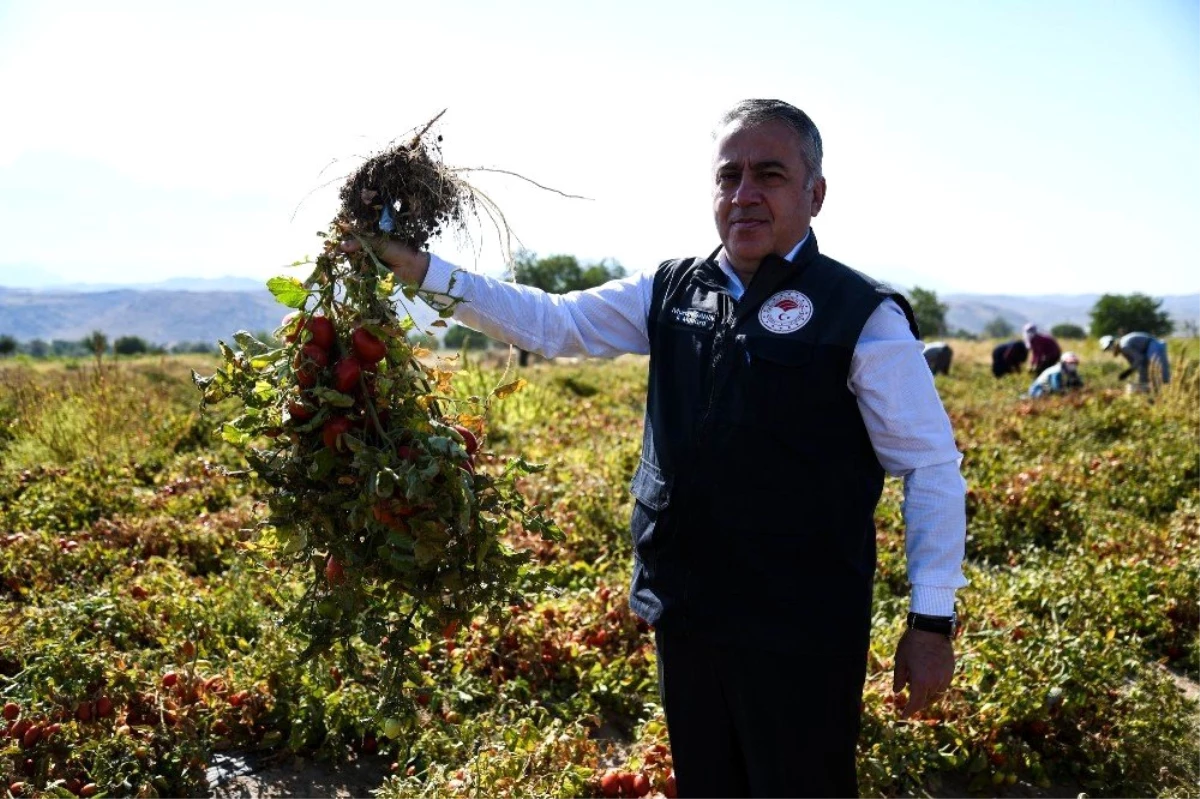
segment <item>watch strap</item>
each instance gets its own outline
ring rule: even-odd
[[[907,628],[944,635],[948,638],[954,638],[957,627],[957,618],[955,614],[948,616],[938,616],[908,612],[906,623]]]

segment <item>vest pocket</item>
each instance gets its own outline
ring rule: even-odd
[[[732,409],[732,417],[735,423],[743,426],[771,429],[777,433],[792,429],[795,425],[796,414],[814,401],[813,392],[819,381],[814,345],[807,342],[778,337],[749,336],[744,339],[744,369],[740,376],[740,397]]]
[[[753,367],[757,366],[772,369],[798,369],[806,366],[812,361],[814,347],[811,343],[776,337],[769,338],[762,336],[747,336],[745,342],[748,362]]]
[[[632,542],[635,554],[649,572],[653,572],[655,559],[670,539],[667,523],[668,509],[670,504],[673,479],[664,474],[653,464],[645,460],[641,460],[631,482],[630,490],[635,499],[630,525]]]

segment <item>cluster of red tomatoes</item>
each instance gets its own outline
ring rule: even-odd
[[[397,429],[388,434],[392,411],[388,397],[381,398],[377,389],[380,373],[388,373],[383,365],[389,348],[376,332],[358,324],[340,341],[336,324],[328,316],[296,312],[284,317],[281,327],[285,340],[296,348],[291,360],[294,388],[288,391],[282,417],[283,429],[313,434],[311,423],[317,418],[321,446],[335,453],[345,453],[348,449],[345,436],[350,435],[375,445],[385,444],[400,460],[416,464],[423,454],[409,430]],[[400,496],[377,499],[371,510],[374,520],[387,527],[408,533],[409,518],[433,507],[409,503]],[[474,458],[479,446],[477,436],[463,425],[445,425],[460,437],[466,456],[455,464],[472,478],[475,474]],[[325,564],[324,577],[331,586],[345,582],[345,564],[331,553]],[[343,396],[330,403],[331,395],[321,389],[329,389]],[[323,407],[327,407],[323,422],[318,417]]]
[[[296,312],[284,319],[285,340],[293,344],[307,332],[306,340],[296,352],[293,362],[294,376],[301,393],[288,400],[287,411],[291,420],[300,423],[310,421],[317,412],[317,402],[309,390],[319,385],[325,385],[342,394],[353,395],[363,390],[372,391],[372,376],[387,353],[387,347],[382,340],[364,327],[356,327],[351,333],[348,351],[340,356],[335,326],[327,316],[307,316]],[[337,413],[326,420],[321,430],[323,444],[329,448],[338,451],[342,446],[342,436],[354,429],[353,419]]]
[[[669,750],[663,745],[659,744],[648,748],[643,756],[643,766],[638,769],[624,769],[610,768],[601,773],[596,784],[599,794],[607,799],[658,796],[674,799],[677,795],[676,780],[674,772],[669,763]]]
[[[46,743],[57,737],[62,727],[61,723],[48,721],[44,718],[25,716],[18,704],[10,701],[3,706],[4,736],[12,739],[20,747],[19,770],[29,777],[36,775],[36,750]],[[9,792],[14,796],[21,796],[27,788],[27,783],[20,778],[8,785]],[[72,785],[72,794],[90,796],[96,794],[96,786],[92,784],[87,792],[82,792],[84,784],[80,781],[78,785]]]

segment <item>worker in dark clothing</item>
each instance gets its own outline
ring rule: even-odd
[[[938,341],[925,344],[923,354],[932,374],[948,375],[953,357],[953,350],[947,343]]]
[[[999,378],[1005,375],[1020,372],[1028,355],[1028,350],[1024,340],[1014,340],[997,345],[992,352],[992,370],[995,377]]]

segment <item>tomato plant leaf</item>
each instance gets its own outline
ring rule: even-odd
[[[299,280],[293,277],[277,276],[267,281],[267,287],[277,301],[289,308],[298,309],[303,307],[309,296],[309,292]]]
[[[318,386],[312,389],[313,394],[324,403],[338,407],[349,408],[354,406],[354,398],[327,387]]]
[[[331,472],[336,462],[336,457],[333,452],[327,449],[322,449],[313,454],[308,467],[308,476],[314,480],[321,480]]]
[[[527,381],[522,378],[518,378],[508,383],[500,386],[492,390],[491,395],[498,399],[502,399],[511,395],[521,390],[527,385]]]
[[[385,274],[380,276],[376,288],[376,294],[379,299],[388,299],[395,291],[395,275],[389,271]]]
[[[236,445],[243,444],[249,439],[249,435],[236,427],[233,423],[225,423],[222,428],[222,438],[229,443]]]
[[[247,355],[258,355],[265,352],[270,349],[268,345],[262,342],[249,332],[244,330],[240,330],[234,333],[234,339],[237,343]]]

